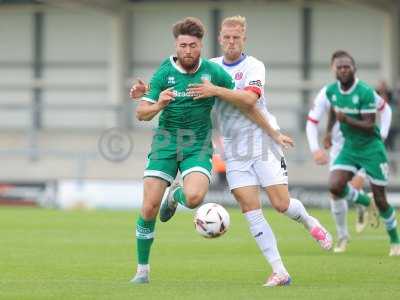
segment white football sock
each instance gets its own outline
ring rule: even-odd
[[[145,272],[149,272],[150,270],[150,265],[148,264],[138,264],[137,267],[137,272],[140,273]]]
[[[246,218],[249,223],[250,231],[256,241],[258,246],[267,260],[271,266],[274,273],[283,274],[287,274],[287,271],[282,262],[277,245],[276,239],[272,230],[270,226],[264,217],[261,209],[257,209],[244,213]]]
[[[347,223],[347,219],[348,205],[346,200],[344,199],[340,199],[336,200],[332,200],[330,201],[331,205],[331,212],[335,222],[337,231],[338,239],[344,238],[348,238],[349,236]]]
[[[287,210],[283,213],[295,221],[300,223],[302,224],[309,230],[318,224],[315,218],[311,217],[307,212],[304,206],[299,200],[294,198],[290,198],[289,206]]]

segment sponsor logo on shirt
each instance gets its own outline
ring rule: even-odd
[[[198,94],[194,94],[190,93],[187,91],[177,91],[175,90],[173,91],[174,95],[175,98],[180,97],[194,97],[198,96]]]
[[[249,82],[249,86],[257,86],[261,88],[262,87],[262,83],[261,80],[254,80]]]
[[[241,72],[237,72],[235,75],[235,80],[241,80],[243,77],[243,73]]]

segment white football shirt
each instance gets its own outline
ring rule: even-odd
[[[271,138],[255,123],[249,119],[237,108],[233,105],[223,100],[218,100],[215,105],[217,124],[223,137],[225,157],[226,161],[233,160],[246,160],[261,156],[266,147],[273,144]],[[227,64],[223,61],[223,57],[218,57],[210,60],[221,66],[231,75],[235,82],[235,89],[240,90],[251,90],[258,94],[259,98],[256,104],[259,109],[266,117],[273,128],[279,129],[276,119],[273,115],[269,113],[266,107],[266,101],[264,92],[265,78],[265,67],[263,63],[254,57],[243,54],[240,60],[232,64]]]

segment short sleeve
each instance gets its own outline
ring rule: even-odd
[[[230,89],[234,89],[235,85],[235,83],[231,76],[225,71],[222,67],[218,66],[219,68],[219,78],[218,83],[219,81],[219,86],[224,87]]]
[[[160,94],[166,87],[164,86],[165,78],[163,68],[162,67],[154,73],[150,81],[150,84],[149,89],[142,99],[143,100],[150,102],[155,103],[157,102]]]
[[[244,90],[248,90],[252,91],[258,95],[260,97],[264,88],[265,82],[265,73],[266,75],[265,67],[263,63],[259,61],[255,61],[248,69],[245,75]]]

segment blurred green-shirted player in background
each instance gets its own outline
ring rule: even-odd
[[[215,85],[230,89],[234,89],[234,83],[229,74],[216,64],[200,58],[204,31],[204,27],[200,20],[193,18],[187,18],[174,25],[173,30],[176,46],[176,57],[172,56],[163,62],[150,81],[150,88],[137,107],[136,112],[138,120],[150,120],[160,112],[159,125],[155,132],[144,175],[144,196],[140,215],[136,225],[137,250],[138,264],[136,276],[132,279],[133,283],[149,283],[149,259],[150,249],[154,236],[155,219],[159,210],[162,198],[167,187],[172,184],[179,169],[183,178],[183,187],[171,188],[168,197],[172,196],[175,200],[186,207],[193,208],[200,204],[208,190],[211,168],[212,145],[211,140],[211,110],[215,100],[214,97],[196,102],[187,90],[190,84],[201,83],[205,80],[209,80]],[[160,214],[160,219],[165,221],[172,216]]]
[[[331,130],[337,119],[344,138],[344,144],[333,164],[330,176],[330,190],[337,200],[344,199],[368,207],[373,205],[372,200],[366,194],[357,190],[348,183],[357,171],[362,168],[366,171],[376,205],[383,220],[390,239],[390,256],[400,256],[400,242],[397,230],[397,222],[394,208],[387,201],[385,187],[388,183],[388,163],[386,151],[378,129],[375,123],[376,111],[376,103],[374,99],[374,90],[364,82],[355,77],[356,68],[354,59],[350,54],[344,51],[336,51],[333,55],[332,59],[336,74],[337,82],[331,84],[326,87],[325,95],[331,104],[331,110],[328,122],[328,131],[325,143],[328,147],[331,139]]]

